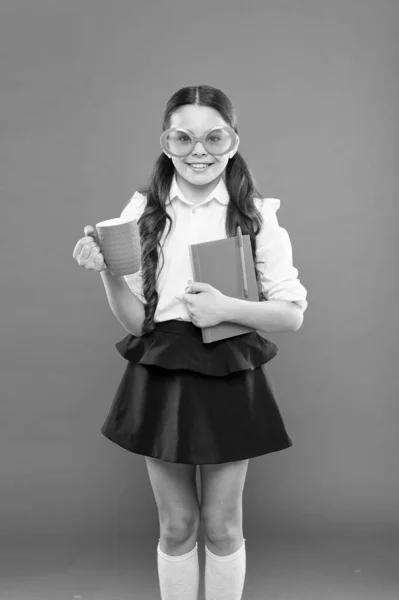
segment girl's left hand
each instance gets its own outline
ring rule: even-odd
[[[216,325],[226,320],[226,305],[227,297],[218,290],[209,284],[197,282],[193,282],[186,289],[182,299],[186,304],[189,315],[194,325],[198,327],[207,327]]]

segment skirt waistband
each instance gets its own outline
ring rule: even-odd
[[[202,339],[201,329],[193,324],[191,321],[175,320],[166,320],[168,321],[155,322],[155,331],[170,333],[183,334],[191,334]]]

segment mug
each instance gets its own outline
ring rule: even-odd
[[[96,224],[94,229],[96,234],[98,244],[104,257],[106,265],[113,275],[126,275],[133,274],[140,270],[141,264],[141,250],[139,230],[138,226],[137,219],[127,221],[119,217],[102,221]]]

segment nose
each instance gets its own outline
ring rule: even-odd
[[[194,147],[192,151],[192,154],[207,154],[207,153],[202,143],[201,142],[197,142]]]

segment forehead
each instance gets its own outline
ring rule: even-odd
[[[171,127],[180,127],[191,130],[194,134],[199,134],[216,126],[221,126],[228,125],[224,120],[217,110],[207,106],[185,105],[179,108],[171,115]]]

